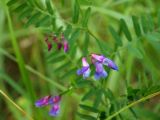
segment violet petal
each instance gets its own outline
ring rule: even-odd
[[[104,69],[102,63],[98,62],[95,63],[96,71],[94,76],[96,80],[98,80],[102,77],[103,78],[107,77],[107,73]]]
[[[61,98],[60,96],[54,96],[49,99],[49,104],[55,104],[60,102]]]
[[[54,104],[51,109],[49,113],[49,115],[53,116],[57,116],[58,115],[60,110],[59,111],[60,107],[59,104]]]
[[[106,57],[103,61],[103,64],[114,70],[118,70],[118,66],[111,60],[107,58]]]
[[[35,106],[38,107],[40,107],[45,106],[49,104],[49,100],[51,96],[46,96],[42,98],[35,102]]]

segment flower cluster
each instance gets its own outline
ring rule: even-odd
[[[49,40],[50,37],[51,37],[54,43],[56,43],[58,51],[59,50],[61,50],[63,46],[64,52],[67,52],[69,49],[68,41],[66,40],[63,34],[61,36],[61,39],[58,39],[56,35],[52,36],[48,36],[46,37],[45,41],[48,47],[48,51],[50,51],[52,48],[52,44]]]
[[[118,68],[116,64],[111,60],[102,55],[92,54],[91,55],[91,60],[94,65],[96,69],[95,71],[96,71],[94,75],[95,79],[98,80],[101,78],[103,78],[107,77],[108,74],[107,73],[103,67],[103,65],[105,65],[114,70],[118,70]],[[82,60],[82,65],[83,67],[81,69],[77,70],[77,74],[79,75],[83,75],[83,77],[84,79],[88,77],[89,77],[91,70],[90,71],[90,66],[85,57],[83,57]]]
[[[45,106],[50,105],[52,106],[50,111],[49,114],[49,115],[53,116],[57,116],[60,110],[58,109],[60,109],[60,105],[59,105],[61,98],[61,96],[46,96],[42,98],[35,102],[35,106],[37,107],[41,107]]]

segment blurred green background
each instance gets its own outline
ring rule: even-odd
[[[33,6],[29,6],[32,0],[28,0],[26,3],[22,0],[14,0],[7,6],[7,0],[0,1],[0,89],[6,94],[30,116],[38,120],[49,120],[53,119],[58,120],[83,120],[75,113],[79,111],[86,114],[90,114],[89,112],[85,112],[77,106],[83,102],[80,98],[91,88],[87,87],[74,90],[64,96],[61,102],[61,107],[60,114],[56,117],[50,117],[48,114],[48,107],[40,108],[36,108],[33,103],[38,99],[49,94],[56,95],[67,89],[72,84],[76,84],[76,80],[80,79],[76,74],[76,70],[81,67],[81,57],[94,53],[104,54],[115,61],[119,68],[119,72],[109,71],[109,75],[107,79],[106,88],[110,88],[118,102],[122,103],[126,101],[120,98],[131,91],[131,95],[136,101],[136,96],[133,91],[137,89],[147,95],[158,91],[160,87],[160,43],[160,14],[159,10],[160,2],[159,0],[79,0],[80,12],[79,22],[75,24],[72,21],[75,9],[74,8],[75,5],[74,0],[52,0],[51,2],[52,6],[56,12],[54,13],[56,22],[48,21],[49,17],[45,16],[47,12],[46,9],[44,11],[37,7]],[[113,119],[136,120],[160,120],[160,95],[133,107],[134,111],[133,113],[127,110],[122,113],[123,118],[115,118]],[[70,51],[67,55],[62,51],[57,51],[56,48],[48,52],[46,43],[44,42],[46,34],[54,33],[58,31],[65,32],[70,44]],[[2,95],[0,95],[0,120],[25,120],[30,119],[25,116],[7,99]],[[83,22],[85,11],[90,5],[91,11],[87,27],[97,38],[101,42],[97,42],[93,36],[88,34],[85,30],[79,30],[80,24]],[[135,31],[132,19],[133,15],[138,17],[140,21],[140,25],[144,35],[138,35]],[[121,23],[124,23],[119,19],[123,19],[129,29],[132,41],[128,41],[129,37],[125,36],[121,27]],[[114,28],[120,37],[123,43],[120,47],[114,40],[114,36],[110,30],[110,25]],[[36,13],[36,10],[40,12],[41,16],[29,22],[28,19]],[[45,7],[45,0],[33,0],[33,4],[36,1],[39,5]],[[91,99],[84,103],[90,105],[92,105]],[[149,19],[145,25],[144,17]],[[24,9],[25,9],[30,9],[26,14]],[[69,25],[73,27],[69,32]],[[145,31],[149,25],[150,29]],[[99,107],[100,110],[103,107]]]

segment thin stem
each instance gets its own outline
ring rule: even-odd
[[[28,65],[24,66],[26,67],[26,69],[38,76],[44,80],[50,83],[56,87],[61,90],[65,90],[65,87],[64,87],[58,83],[55,82],[51,79],[45,76],[39,72],[35,70],[31,67]]]
[[[25,65],[25,68],[32,73],[38,76],[44,80],[50,83],[59,89],[59,90],[64,91],[66,90],[66,88],[60,84],[58,83],[57,83],[51,79],[42,74],[34,69],[30,66],[29,65]],[[5,50],[1,49],[0,48],[0,52],[1,52],[12,60],[16,62],[17,62],[16,58],[15,58],[7,52]],[[73,94],[73,96],[79,99],[81,98],[76,94]]]
[[[99,39],[88,29],[87,31],[91,36],[97,40]]]
[[[34,69],[30,66],[29,65],[25,65],[25,68],[32,73],[38,76],[44,80],[50,83],[59,89],[63,91],[64,90],[66,90],[64,89],[66,88],[61,85],[55,82],[51,79],[42,74]],[[17,59],[4,50],[2,49],[0,49],[0,52],[7,56],[8,57],[12,60],[16,62],[18,62]]]
[[[1,95],[6,99],[12,104],[24,115],[30,120],[35,120],[27,114],[22,108],[18,105],[7,95],[1,90],[0,91]]]
[[[28,73],[27,72],[25,68],[24,61],[20,52],[20,50],[15,36],[13,27],[10,14],[7,6],[5,7],[8,23],[8,25],[10,33],[12,45],[18,62],[18,64],[22,78],[24,86],[25,86],[27,91],[28,91],[28,94],[31,100],[34,101],[35,99],[35,93],[34,93],[32,85],[30,80],[29,79]]]
[[[60,95],[61,96],[69,92],[75,88],[76,87],[70,86],[67,90],[63,91]]]
[[[99,48],[102,52],[103,54],[103,48],[102,48],[98,38],[88,29],[87,30],[87,31],[96,41],[99,47]]]
[[[159,90],[158,92],[151,94],[140,99],[136,101],[135,101],[128,105],[124,107],[110,116],[105,120],[110,120],[122,112],[137,104],[142,102],[146,100],[154,97],[160,94],[160,91]]]

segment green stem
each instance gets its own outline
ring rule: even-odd
[[[72,86],[70,86],[67,90],[63,91],[60,95],[61,96],[69,92],[75,88]]]
[[[131,77],[132,67],[134,60],[134,58],[132,54],[129,54],[127,58],[126,65],[126,86],[128,87],[130,85],[131,81]]]
[[[66,89],[66,88],[61,85],[62,84],[57,83],[51,79],[45,76],[39,72],[35,70],[31,67],[29,65],[25,65],[25,68],[32,73],[38,76],[44,80],[50,83],[60,90],[63,91],[67,90]],[[2,49],[0,49],[0,53],[1,52],[12,60],[16,62],[18,61],[11,55],[4,50]],[[73,96],[79,100],[80,100],[80,96],[76,94],[73,94]],[[70,87],[69,89],[71,90]],[[73,90],[73,87],[72,88]]]
[[[26,71],[23,59],[21,55],[19,47],[15,36],[12,23],[9,11],[7,5],[6,7],[6,12],[8,23],[9,30],[10,32],[11,40],[13,47],[13,48],[15,52],[16,57],[18,62],[17,62],[19,67],[22,78],[24,85],[25,86],[28,93],[28,95],[32,101],[32,103],[35,99],[35,96],[31,82],[29,79],[29,77],[27,71]]]
[[[124,107],[110,116],[105,120],[110,120],[122,112],[137,104],[142,102],[146,100],[154,97],[160,94],[160,91],[159,90],[158,92],[151,94],[140,99],[136,101],[135,101],[128,105]]]
[[[51,79],[45,76],[39,72],[35,70],[31,67],[27,65],[26,64],[26,69],[38,76],[44,80],[50,83],[56,87],[61,90],[66,90],[64,89],[66,88],[61,85],[55,82]]]
[[[1,90],[0,89],[0,94],[11,103],[24,115],[30,120],[35,120],[27,114],[22,108],[18,105],[7,95]]]
[[[32,73],[38,76],[42,79],[50,83],[59,89],[63,91],[64,90],[66,90],[64,89],[66,88],[61,85],[57,83],[51,79],[42,74],[34,69],[30,66],[29,65],[25,65],[25,69],[26,69]],[[8,57],[12,60],[16,62],[17,62],[16,58],[15,58],[7,52],[5,50],[1,49],[0,48],[0,52],[7,56]]]

